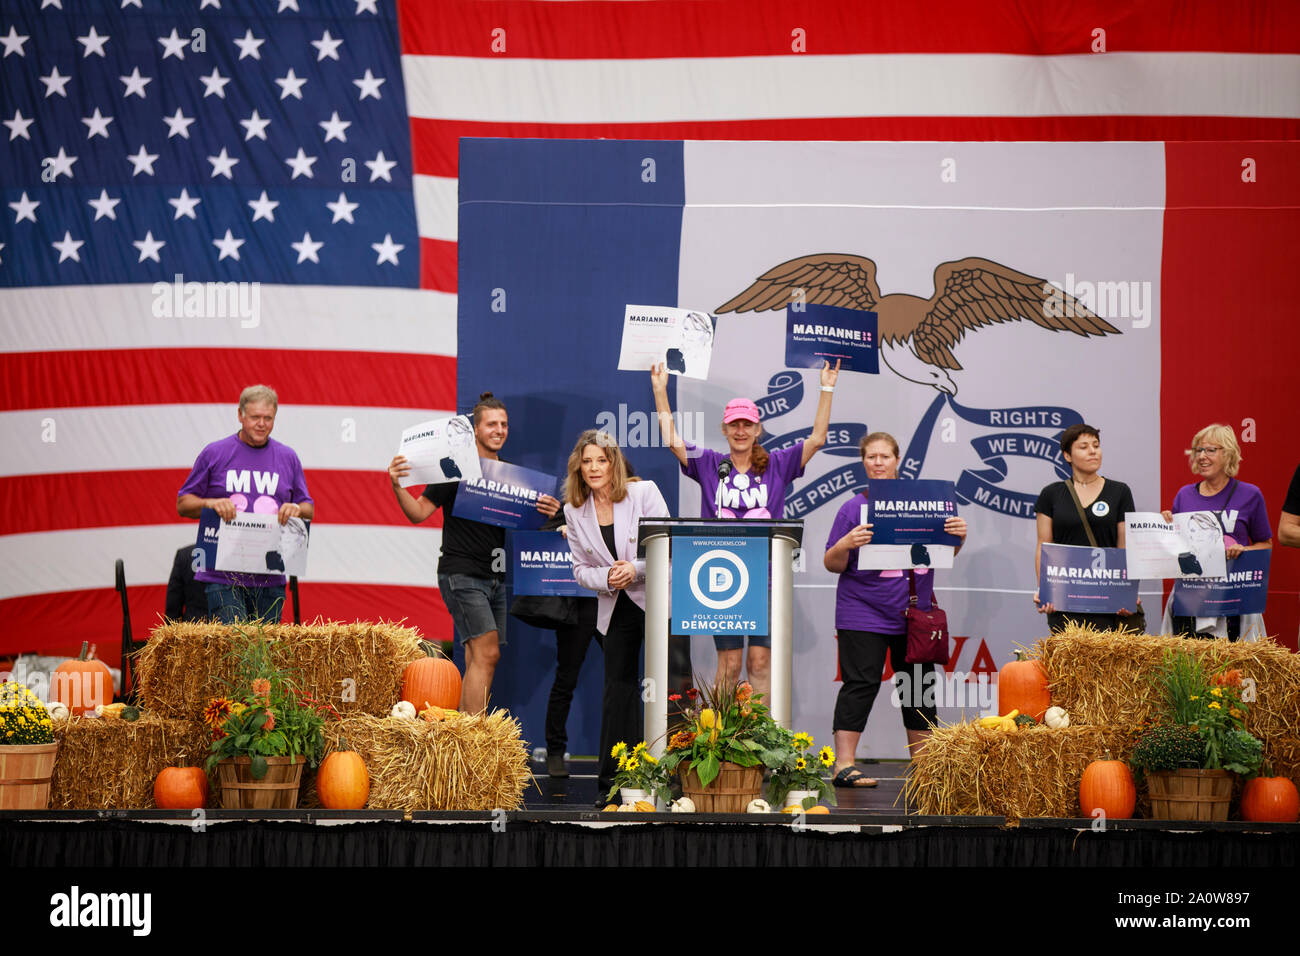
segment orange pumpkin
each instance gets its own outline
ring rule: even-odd
[[[1256,777],[1246,782],[1241,799],[1242,818],[1249,821],[1293,823],[1300,819],[1300,795],[1295,784],[1286,777]]]
[[[206,807],[209,791],[207,776],[200,767],[168,767],[159,772],[154,785],[154,798],[156,806],[163,809],[196,809]]]
[[[1023,650],[1015,651],[1017,659],[1004,665],[998,673],[999,715],[1006,715],[1015,710],[1033,717],[1035,721],[1042,722],[1045,712],[1051,704],[1047,676],[1041,662],[1036,659],[1026,659]]]
[[[363,809],[368,798],[370,786],[368,773],[364,761],[357,752],[350,750],[340,750],[329,754],[321,764],[317,776],[317,790],[320,804],[327,809]],[[340,739],[340,747],[346,747],[346,741]]]
[[[411,702],[419,712],[431,705],[447,709],[455,709],[459,704],[461,692],[461,675],[453,662],[445,657],[425,657],[408,664],[403,674],[401,699]]]
[[[79,657],[65,661],[56,668],[53,678],[54,700],[64,704],[72,715],[82,715],[100,705],[111,703],[113,698],[113,682],[110,670],[102,661],[88,659],[89,643],[84,640]]]
[[[1096,810],[1101,809],[1107,819],[1120,819],[1132,817],[1136,802],[1136,788],[1130,769],[1123,761],[1113,760],[1108,751],[1104,760],[1093,761],[1085,769],[1080,784],[1079,796],[1082,816],[1093,817]]]

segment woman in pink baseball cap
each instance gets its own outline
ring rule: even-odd
[[[669,374],[662,362],[651,369],[653,392],[664,442],[678,459],[683,473],[701,485],[701,518],[782,519],[787,490],[793,480],[801,476],[807,463],[826,443],[834,388],[841,363],[832,368],[826,362],[820,373],[820,395],[810,437],[769,453],[758,442],[763,432],[759,407],[749,398],[735,398],[725,406],[721,428],[729,449],[725,454],[684,441],[676,431],[667,392]],[[746,664],[749,679],[757,693],[770,693],[770,637],[750,637]],[[739,677],[745,636],[715,636],[719,675],[735,680]]]

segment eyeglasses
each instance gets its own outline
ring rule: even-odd
[[[1222,451],[1222,447],[1210,446],[1204,446],[1200,447],[1192,448],[1192,453],[1197,456],[1202,455],[1213,456]]]

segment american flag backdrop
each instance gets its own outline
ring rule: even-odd
[[[462,136],[714,139],[1295,140],[1300,129],[1300,6],[1286,2],[1224,6],[1203,2],[1020,4],[804,2],[385,2],[381,0],[5,0],[0,7],[0,193],[0,380],[0,652],[63,650],[88,637],[109,657],[120,625],[111,581],[114,558],[125,558],[136,630],[157,617],[172,556],[197,527],[175,516],[175,495],[201,446],[234,430],[239,389],[259,381],[277,388],[281,403],[274,436],[298,450],[318,509],[303,600],[307,616],[406,618],[438,639],[451,632],[435,583],[439,518],[412,529],[396,509],[383,471],[403,427],[456,409],[457,147]]]

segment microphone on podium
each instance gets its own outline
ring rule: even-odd
[[[715,517],[719,513],[722,508],[723,483],[733,470],[733,464],[729,458],[722,460],[719,464],[717,470],[717,475],[719,482],[715,494]]]

